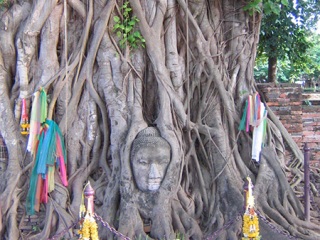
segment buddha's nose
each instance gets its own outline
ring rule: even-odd
[[[161,175],[159,170],[157,164],[152,163],[150,167],[149,178],[153,179],[160,178],[161,178]]]

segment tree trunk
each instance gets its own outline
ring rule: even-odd
[[[259,33],[261,14],[251,14],[243,10],[245,2],[233,0],[207,0],[195,1],[173,0],[147,1],[131,0],[127,2],[120,0],[82,1],[78,0],[50,1],[40,0],[15,3],[6,9],[1,9],[0,48],[0,133],[4,139],[9,155],[6,166],[0,173],[0,203],[2,215],[1,235],[6,239],[44,239],[56,237],[77,238],[75,233],[84,186],[89,180],[95,191],[95,212],[113,228],[106,227],[98,221],[100,239],[112,239],[124,235],[131,238],[172,239],[182,237],[186,239],[240,239],[242,230],[242,221],[235,217],[242,215],[244,203],[244,182],[248,175],[253,180],[256,205],[262,217],[268,218],[277,228],[302,239],[318,239],[320,227],[313,223],[303,221],[302,205],[296,195],[301,185],[302,164],[301,153],[275,115],[268,109],[268,123],[265,147],[262,151],[260,164],[254,164],[251,154],[252,133],[238,130],[246,99],[257,91],[253,76],[253,69]],[[68,186],[63,185],[56,171],[54,190],[48,194],[48,202],[42,204],[32,217],[26,211],[32,174],[37,170],[37,158],[25,150],[29,138],[19,133],[22,101],[26,98],[29,117],[35,101],[34,93],[43,89],[48,95],[48,118],[58,123],[65,140],[67,159]],[[293,159],[286,166],[284,140],[291,147]],[[287,177],[295,178],[294,188],[290,186]]]
[[[277,57],[269,57],[268,60],[268,82],[275,83],[277,82]]]

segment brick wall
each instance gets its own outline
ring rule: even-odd
[[[308,144],[311,150],[311,155],[310,159],[313,163],[313,165],[317,165],[320,166],[320,106],[318,105],[303,105],[303,142]]]
[[[305,143],[307,143],[311,151],[310,162],[311,160],[312,165],[320,165],[320,105],[306,105],[306,99],[312,104],[317,104],[319,103],[318,99],[313,98],[312,94],[304,94],[300,84],[280,84],[269,83],[265,84],[258,84],[259,89],[263,95],[268,105],[279,118],[302,151]]]

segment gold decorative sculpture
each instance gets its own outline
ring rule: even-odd
[[[79,232],[80,236],[79,240],[99,240],[98,231],[98,226],[95,220],[94,215],[94,190],[91,186],[89,181],[84,188],[84,193],[83,191],[84,199],[82,196],[82,203],[80,207],[80,218],[82,219],[80,228]]]
[[[245,190],[246,194],[245,198],[245,203],[246,207],[245,212],[243,218],[243,235],[242,240],[258,240],[261,238],[259,234],[259,220],[254,208],[254,207],[253,185],[250,177],[247,177],[248,184],[246,185]]]

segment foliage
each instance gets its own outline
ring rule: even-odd
[[[181,232],[176,232],[176,235],[175,240],[185,240],[183,234],[179,233]]]
[[[289,4],[288,0],[282,0],[274,1],[266,0],[264,3],[263,9],[265,14],[267,15],[274,14],[279,15],[281,11],[281,7],[284,6],[288,6]]]
[[[314,33],[307,37],[307,40],[310,44],[310,49],[309,47],[303,57],[304,61],[291,62],[289,58],[281,58],[277,63],[277,78],[279,82],[292,82],[314,78],[317,78],[320,74],[320,36]],[[268,57],[265,52],[258,55],[255,68],[254,75],[257,82],[267,82],[268,74]]]
[[[277,78],[279,82],[287,82],[291,81],[297,77],[297,76],[294,75],[293,70],[295,69],[292,69],[289,61],[287,60],[282,60],[277,62]],[[256,66],[254,68],[254,76],[256,81],[262,83],[267,82],[268,80],[268,61],[267,57],[264,55],[260,57],[259,57],[256,62]]]
[[[131,11],[132,13],[132,9],[129,5],[129,3],[127,0],[120,9],[123,10],[122,17],[123,17],[121,20],[119,16],[114,16],[114,22],[116,23],[113,28],[113,31],[116,31],[117,36],[121,39],[119,43],[121,47],[124,47],[127,43],[131,48],[135,49],[139,47],[140,45],[145,48],[144,44],[145,40],[141,35],[141,33],[137,30],[135,30],[136,25],[139,21],[139,20],[136,16],[132,16]]]
[[[276,57],[282,59],[289,58],[291,62],[297,62],[300,60],[304,61],[303,57],[307,49],[310,45],[306,38],[307,31],[301,26],[295,22],[293,6],[291,2],[288,6],[282,5],[281,10],[280,14],[274,13],[269,14],[268,17],[263,18],[262,23],[260,35],[259,54],[265,53],[269,57]]]
[[[257,58],[258,58],[255,76],[256,75],[260,81],[265,72],[267,77],[266,59],[270,58],[275,58],[281,61],[278,65],[278,72],[277,77],[279,81],[292,81],[297,79],[303,72],[308,71],[311,60],[307,53],[308,49],[312,47],[312,43],[308,37],[310,34],[310,25],[316,17],[312,17],[311,10],[311,5],[316,6],[317,4],[312,1],[296,2],[296,3],[285,1],[276,1],[278,2],[264,1],[263,9],[265,16],[262,20],[259,44]]]
[[[262,12],[261,5],[262,0],[254,0],[250,2],[244,7],[244,10],[249,12],[250,15],[253,15],[254,11],[255,12],[261,13]]]
[[[310,61],[307,65],[307,71],[306,71],[303,73],[309,77],[307,78],[319,78],[320,74],[320,35],[318,34],[313,34],[312,36],[311,34],[310,41],[312,42],[312,46],[309,50],[308,48],[307,54],[309,57]]]
[[[263,3],[263,11],[266,15],[273,14],[279,14],[281,10],[280,7],[282,5],[289,5],[288,0],[276,0],[272,1],[268,0],[263,1],[261,0],[252,0],[254,1],[250,1],[244,8],[245,11],[248,11],[250,15],[253,15],[254,12],[262,13],[262,1]]]
[[[319,1],[311,0],[308,0],[304,1],[298,1],[296,2],[297,8],[299,11],[300,15],[302,15],[303,16],[299,18],[299,24],[303,25],[304,26],[308,29],[313,30],[316,28],[316,23],[317,23],[319,19],[320,9],[320,3]]]

